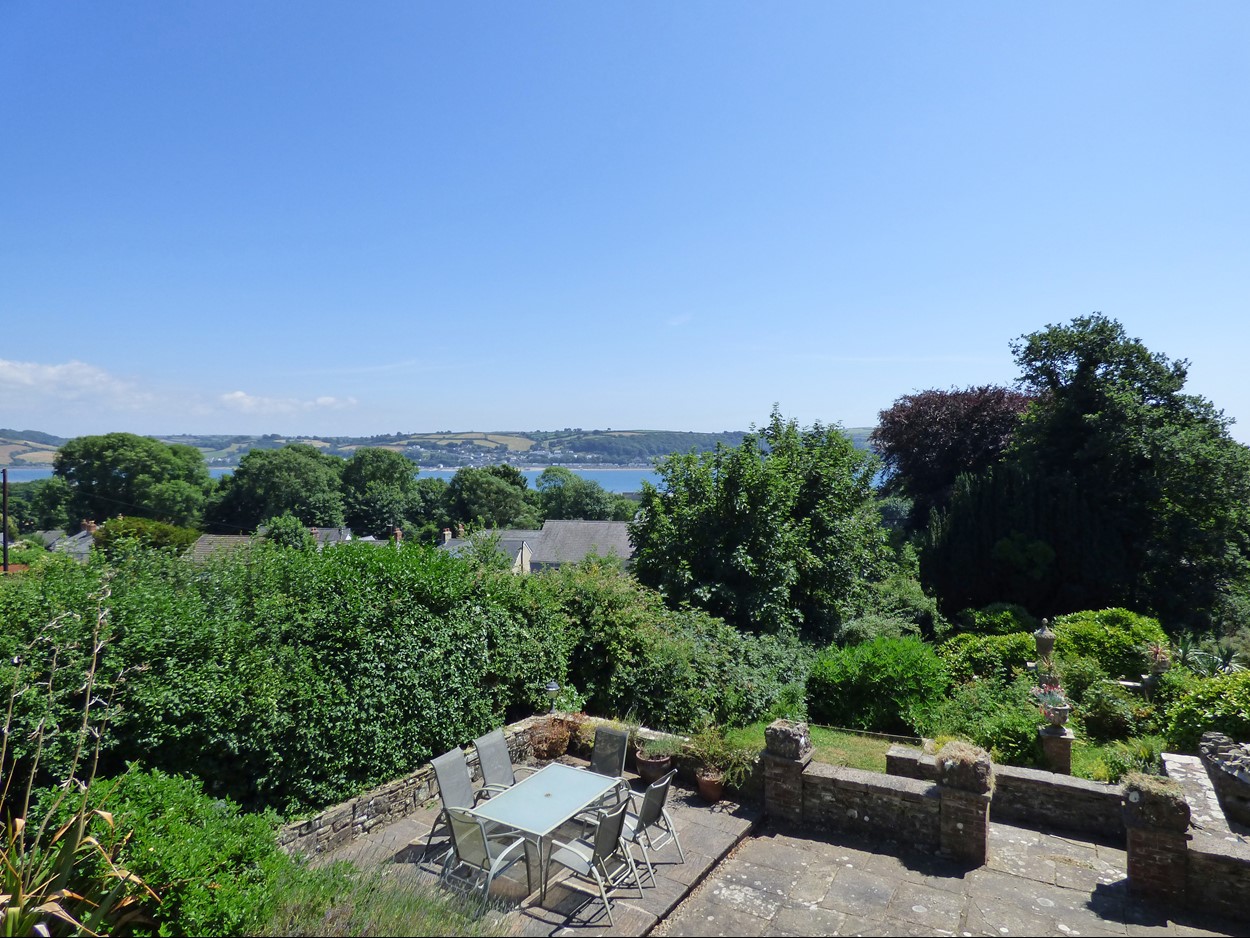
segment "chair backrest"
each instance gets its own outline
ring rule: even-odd
[[[592,862],[601,863],[615,853],[619,847],[628,804],[626,800],[614,808],[600,812],[598,825],[595,832]]]
[[[674,769],[649,786],[644,795],[642,803],[638,811],[639,827],[647,827],[657,822],[661,816],[676,772]]]
[[[464,752],[458,747],[431,760],[434,768],[439,787],[440,800],[444,808],[469,808],[475,803],[472,784]]]
[[[589,771],[616,778],[624,775],[629,734],[626,730],[610,726],[600,725],[596,729]]]
[[[509,787],[516,781],[506,740],[502,729],[498,729],[475,740],[474,744],[485,784]]]
[[[482,821],[465,809],[457,807],[448,807],[447,812],[456,856],[462,861],[484,869],[489,867],[491,862],[485,829]]]

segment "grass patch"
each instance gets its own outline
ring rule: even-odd
[[[1162,754],[1166,747],[1166,740],[1159,736],[1144,736],[1098,744],[1078,738],[1074,742],[1072,750],[1072,776],[1102,782],[1118,783],[1129,772],[1138,772],[1157,775],[1162,773]]]
[[[363,871],[344,862],[328,867],[303,871],[279,891],[278,908],[261,934],[268,936],[357,936],[455,935],[470,938],[493,938],[509,934],[506,920],[489,907],[483,913],[480,901],[453,894],[432,885],[388,875],[385,870]]]
[[[814,749],[813,759],[822,763],[846,766],[884,774],[886,770],[886,753],[893,743],[890,739],[845,732],[816,726],[809,728]],[[764,748],[764,730],[768,723],[761,722],[726,731],[726,737],[731,744],[759,748]]]

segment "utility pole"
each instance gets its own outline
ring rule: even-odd
[[[7,574],[9,569],[8,516],[8,483],[7,468],[2,468],[0,472],[0,489],[3,493],[0,497],[0,540],[3,540],[3,573]]]

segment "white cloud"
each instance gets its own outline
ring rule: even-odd
[[[358,402],[352,397],[341,398],[323,395],[310,400],[302,400],[295,398],[273,397],[254,395],[240,390],[219,395],[218,400],[224,407],[241,413],[263,415],[286,415],[304,413],[315,410],[339,410],[355,407]]]
[[[0,359],[0,388],[17,395],[20,402],[33,406],[43,402],[88,400],[121,409],[140,409],[151,404],[154,399],[153,395],[137,387],[134,382],[116,376],[96,366],[75,360],[60,364],[48,364]]]

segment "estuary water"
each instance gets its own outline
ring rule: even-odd
[[[617,493],[640,492],[644,480],[658,486],[660,476],[646,468],[568,468],[585,479],[597,482],[607,491]],[[51,466],[9,466],[8,477],[10,483],[26,482],[52,477]],[[443,470],[421,469],[417,478],[435,477],[450,481],[456,470],[452,469]],[[529,469],[521,472],[529,481],[531,488],[535,486],[542,469]],[[232,472],[232,467],[210,467],[209,472],[214,477],[219,478]]]

